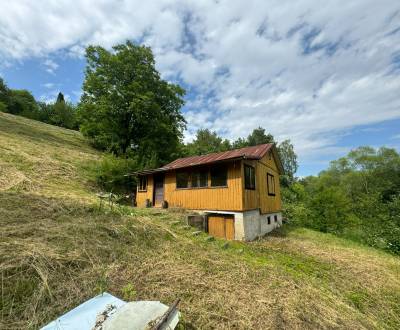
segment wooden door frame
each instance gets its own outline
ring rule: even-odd
[[[164,201],[165,193],[165,175],[166,174],[163,173],[159,174],[153,175],[153,199],[152,197],[153,201],[153,207],[155,206],[156,200],[156,184],[157,178],[162,178],[163,190],[163,199]]]

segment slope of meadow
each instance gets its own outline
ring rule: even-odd
[[[0,264],[1,274],[0,329],[37,328],[103,290],[125,299],[160,300],[168,305],[180,296],[183,316],[182,327],[208,329],[212,328],[267,329],[329,329],[340,328],[363,329],[400,329],[400,258],[332,236],[299,228],[288,228],[253,243],[231,242],[227,247],[222,240],[208,241],[206,234],[193,236],[193,230],[184,226],[184,212],[118,207],[113,210],[99,210],[95,196],[96,188],[91,182],[91,167],[102,156],[89,147],[79,133],[14,116],[0,113]]]

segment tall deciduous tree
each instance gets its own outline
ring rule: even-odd
[[[134,151],[143,166],[156,166],[174,158],[185,126],[185,121],[180,110],[184,103],[183,97],[185,92],[181,87],[161,79],[159,72],[155,68],[155,60],[150,48],[136,45],[128,40],[126,43],[113,47],[113,51],[109,51],[99,46],[89,46],[86,50],[87,65],[79,111],[81,126],[81,130],[93,143],[98,148],[111,151],[118,155],[126,155]]]
[[[218,136],[216,132],[211,131],[208,129],[199,129],[196,133],[196,137],[193,142],[186,144],[186,154],[191,155],[199,155],[216,152],[225,151],[230,149],[231,147],[229,140],[225,139],[225,140]]]
[[[270,133],[266,134],[265,128],[259,127],[255,129],[254,129],[252,133],[247,137],[247,143],[249,146],[253,146],[261,144],[270,143],[275,143],[274,138]]]
[[[293,144],[289,140],[285,140],[280,143],[277,147],[282,163],[285,173],[282,179],[282,184],[287,185],[293,183],[295,176],[295,174],[298,168],[297,156],[294,150]]]

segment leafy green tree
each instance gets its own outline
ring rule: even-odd
[[[248,146],[253,146],[261,144],[271,143],[275,143],[274,138],[270,133],[266,134],[265,129],[261,127],[257,127],[259,128],[254,129],[252,133],[247,137],[247,142]]]
[[[77,127],[76,111],[74,106],[70,103],[64,101],[64,95],[60,92],[57,97],[57,99],[53,106],[52,105],[53,109],[50,118],[50,122],[55,125],[71,129],[76,129]]]
[[[0,101],[0,112],[7,112],[7,106],[4,102]]]
[[[20,115],[29,118],[34,119],[38,119],[39,115],[38,108],[36,101],[33,96],[29,91],[25,90],[10,90],[10,94],[8,108],[8,112],[16,115]]]
[[[183,97],[185,92],[181,87],[163,80],[155,68],[154,57],[150,48],[136,45],[128,40],[126,43],[115,46],[111,52],[99,46],[89,46],[86,50],[87,65],[83,87],[83,93],[79,107],[79,119],[81,132],[90,139],[95,147],[113,152],[118,155],[126,155],[132,152],[140,156],[138,161],[144,166],[153,163],[162,164],[171,160],[176,156],[185,122],[180,110],[184,103]]]
[[[10,91],[9,89],[4,82],[4,81],[0,76],[0,102],[4,104],[7,108],[10,101],[9,99],[10,97]],[[1,110],[5,112],[7,111],[5,110]]]
[[[297,156],[294,150],[293,144],[291,144],[290,140],[285,140],[277,146],[278,151],[285,173],[280,181],[286,186],[287,186],[293,183],[295,179],[295,174],[298,168]]]
[[[321,231],[328,232],[363,242],[376,247],[400,254],[400,158],[399,153],[394,149],[383,147],[378,149],[363,146],[353,150],[346,156],[332,162],[327,170],[323,171],[317,176],[308,177],[283,190],[285,206],[285,211],[288,217],[292,217],[294,223],[307,226]],[[293,187],[300,183],[304,188],[305,194],[293,194]]]
[[[228,151],[231,147],[229,140],[220,138],[215,131],[214,133],[208,129],[199,129],[196,133],[196,137],[193,142],[186,144],[186,155],[201,155],[215,152]]]

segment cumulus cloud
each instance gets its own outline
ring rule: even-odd
[[[62,49],[74,56],[82,56],[86,44],[99,44],[109,48],[114,44],[129,39],[151,46],[156,56],[158,68],[166,79],[183,83],[189,91],[185,114],[188,123],[187,140],[191,139],[196,129],[203,127],[210,128],[231,139],[249,134],[254,127],[263,126],[280,140],[290,138],[295,144],[297,150],[304,158],[317,153],[325,154],[339,151],[334,146],[340,136],[355,126],[371,124],[400,117],[400,4],[394,0],[382,0],[326,1],[322,4],[309,0],[284,2],[272,0],[228,1],[160,1],[154,2],[132,1],[75,1],[22,1],[0,4],[1,15],[0,20],[0,58],[5,61],[32,56],[48,56]],[[57,70],[56,63],[46,58],[48,70]]]
[[[56,62],[50,59],[46,59],[43,63],[43,64],[46,68],[46,71],[51,74],[54,74],[57,69],[59,66]]]

